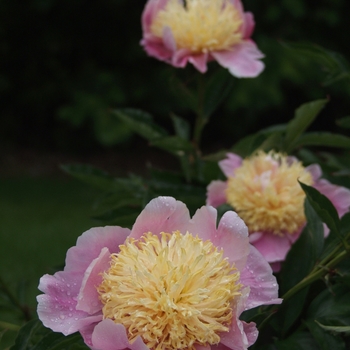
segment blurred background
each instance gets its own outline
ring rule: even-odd
[[[145,142],[112,117],[110,110],[114,108],[129,107],[139,108],[152,113],[159,124],[170,129],[169,113],[174,112],[191,120],[192,114],[170,87],[174,77],[182,72],[147,56],[139,44],[142,36],[140,18],[146,0],[110,0],[91,1],[77,0],[1,0],[0,5],[0,269],[1,281],[35,314],[38,277],[63,263],[65,252],[82,232],[95,224],[89,217],[98,192],[70,178],[60,170],[59,165],[67,163],[89,163],[109,171],[116,175],[123,175],[129,172],[144,173],[148,161],[167,167],[176,167],[175,161],[166,154],[148,147]],[[330,101],[312,129],[342,132],[335,124],[336,119],[350,114],[350,82],[337,74],[338,67],[329,63],[317,50],[318,45],[331,52],[340,66],[346,63],[336,52],[349,60],[350,48],[348,39],[350,4],[349,0],[258,0],[244,0],[244,10],[254,12],[256,23],[253,39],[265,56],[266,70],[256,79],[235,79],[232,92],[204,130],[203,149],[207,152],[230,146],[243,136],[270,125],[284,123],[292,118],[295,109],[303,103],[328,97]],[[305,42],[316,46],[314,51],[290,48]]]

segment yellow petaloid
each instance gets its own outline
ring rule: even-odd
[[[158,12],[151,26],[151,32],[156,36],[162,38],[164,27],[170,27],[178,49],[186,48],[195,53],[205,53],[210,51],[225,50],[232,48],[232,46],[239,43],[242,39],[242,35],[240,28],[243,22],[240,13],[229,0],[186,0],[186,6],[180,0],[169,0],[164,9]]]
[[[210,241],[204,241],[187,233],[183,235],[178,230],[171,234],[162,232],[160,237],[147,232],[140,240],[129,239],[124,245],[120,246],[120,253],[111,255],[111,267],[103,276],[103,282],[98,288],[103,307],[104,318],[112,319],[114,322],[123,324],[127,330],[128,338],[132,342],[137,336],[141,336],[146,345],[151,349],[195,349],[194,345],[206,345],[219,343],[220,339],[218,333],[228,331],[228,326],[231,322],[234,299],[241,294],[240,274],[235,267],[230,265],[223,255]]]
[[[311,186],[313,182],[312,175],[298,161],[290,162],[284,154],[272,152],[267,153],[260,151],[255,155],[244,160],[241,166],[235,170],[235,174],[228,179],[228,185],[226,193],[227,201],[237,212],[247,225],[250,232],[268,231],[280,235],[287,233],[292,234],[302,226],[305,221],[303,204],[304,204],[305,195],[298,182],[298,180]]]

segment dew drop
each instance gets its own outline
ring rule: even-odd
[[[60,319],[64,320],[65,319],[65,315],[61,314],[60,317]]]

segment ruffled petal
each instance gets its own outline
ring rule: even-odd
[[[208,54],[206,53],[198,55],[191,55],[188,59],[188,60],[199,72],[204,73],[207,71]]]
[[[227,183],[223,181],[218,180],[214,181],[213,181],[208,185],[207,190],[207,195],[206,204],[215,207],[217,207],[221,205],[226,203],[226,195]]]
[[[244,20],[242,29],[243,33],[243,39],[249,39],[251,36],[254,30],[255,26],[254,15],[250,12],[245,12],[244,15]]]
[[[128,339],[124,325],[114,323],[111,319],[105,319],[96,326],[92,334],[92,341],[93,347],[97,349],[108,350],[120,350],[124,349],[139,350],[149,350],[140,337],[137,337],[135,341],[131,344]]]
[[[137,218],[132,228],[130,237],[137,239],[147,232],[151,232],[155,235],[158,235],[162,232],[172,233],[174,231],[178,230],[182,232],[186,231],[190,218],[189,212],[185,204],[170,197],[158,197],[158,198],[151,200]]]
[[[159,11],[160,10],[165,7],[165,6],[168,1],[169,0],[149,0],[146,5],[142,14],[141,23],[142,21],[142,28],[144,32],[144,33],[148,33],[155,17]]]
[[[86,270],[92,261],[99,256],[102,248],[107,247],[111,253],[118,252],[120,243],[122,245],[130,232],[129,229],[116,226],[108,226],[104,227],[100,227],[92,228],[84,233],[78,238],[76,246],[72,247],[67,251],[66,264],[64,270],[65,272],[76,273],[81,273],[81,280]]]
[[[346,188],[341,186],[335,185],[324,179],[320,179],[312,186],[329,199],[337,210],[339,216],[342,216],[350,210],[350,190]]]
[[[102,319],[102,315],[97,315],[91,316],[83,311],[76,310],[76,296],[78,295],[80,283],[75,282],[81,280],[81,277],[76,274],[62,272],[58,272],[54,275],[44,275],[40,280],[39,289],[45,293],[47,293],[37,296],[38,305],[37,312],[40,319],[46,327],[50,328],[54,331],[63,333],[65,335],[71,334],[79,330],[83,324],[89,324],[101,319]]]
[[[317,164],[313,164],[308,166],[304,169],[307,170],[312,176],[314,181],[316,182],[322,175],[322,171],[319,165]]]
[[[102,283],[102,277],[101,272],[107,270],[110,266],[110,257],[111,253],[109,251],[106,247],[101,250],[101,253],[99,257],[93,260],[89,267],[87,269],[85,273],[79,293],[77,299],[77,304],[76,309],[79,310],[84,311],[90,314],[94,314],[102,309],[102,304],[99,298],[99,294],[96,287]]]
[[[246,260],[249,253],[249,244],[248,229],[244,222],[236,213],[232,211],[227,211],[222,217],[219,223],[217,231],[212,235],[211,240],[214,245],[218,247],[223,249],[224,253],[224,257],[227,257],[230,262],[235,264],[238,270],[242,270],[246,263]]]
[[[250,287],[250,292],[245,305],[246,309],[254,308],[254,307],[262,305],[279,304],[283,301],[278,296],[278,285],[275,277],[272,273],[271,267],[257,249],[250,245],[250,251],[245,268],[241,273],[241,283],[245,286]]]
[[[225,175],[226,177],[230,177],[234,175],[234,173],[235,169],[236,169],[242,165],[242,158],[239,156],[233,153],[227,153],[226,156],[228,157],[223,160],[219,161],[219,166]]]
[[[232,50],[219,51],[211,52],[212,56],[216,59],[219,64],[229,70],[231,74],[239,78],[251,78],[256,77],[262,72],[264,68],[264,63],[260,59],[264,57],[264,56],[253,41],[247,40],[233,47]]]
[[[261,235],[260,239],[257,240],[252,243],[255,246],[268,262],[284,261],[287,254],[291,247],[292,243],[287,234],[282,236],[277,235],[270,233],[266,232]]]

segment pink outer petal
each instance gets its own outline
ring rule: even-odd
[[[226,203],[226,193],[227,183],[219,180],[215,180],[217,181],[213,181],[208,185],[207,190],[207,195],[206,204],[215,207],[217,207],[225,203]]]
[[[64,271],[57,272],[53,276],[45,275],[40,279],[39,289],[46,294],[37,296],[38,306],[37,310],[39,317],[45,326],[50,328],[55,331],[61,332],[66,335],[73,333],[92,322],[102,319],[101,315],[90,316],[88,313],[76,309],[77,303],[77,298],[82,284],[85,273],[94,259],[98,257],[104,247],[108,247],[110,252],[115,252],[119,251],[119,245],[123,243],[131,230],[118,227],[100,227],[90,229],[81,235],[77,241],[77,245],[68,250],[66,260],[66,265]]]
[[[169,0],[148,0],[143,12],[141,22],[142,20],[142,26],[144,33],[148,33],[150,29],[150,27],[158,12],[160,10],[165,6],[168,1]]]
[[[204,240],[210,240],[217,248],[222,248],[224,257],[227,257],[230,263],[234,263],[238,270],[243,269],[249,252],[249,245],[248,230],[246,225],[238,216],[235,212],[231,211],[226,212],[221,219],[218,227],[216,230],[217,213],[216,209],[210,206],[204,206],[197,210],[190,222],[187,230],[193,235],[197,235]]]
[[[50,328],[54,331],[63,333],[65,335],[71,334],[79,330],[84,325],[98,321],[102,319],[102,315],[95,315],[91,316],[82,311],[76,310],[76,299],[75,297],[78,293],[79,284],[75,281],[80,281],[80,277],[75,274],[67,274],[63,272],[57,272],[54,276],[44,275],[40,280],[39,289],[46,293],[41,295],[37,296],[38,305],[37,312],[40,319],[46,327]]]
[[[131,231],[130,237],[137,239],[148,232],[152,232],[153,234],[158,235],[162,232],[172,233],[174,231],[178,230],[185,234],[190,218],[189,212],[185,204],[170,197],[158,197],[149,202],[136,220]]]
[[[224,251],[224,257],[228,258],[230,262],[234,262],[237,269],[241,271],[246,263],[247,257],[249,253],[249,246],[248,228],[240,217],[233,211],[227,211],[222,217],[220,221],[218,226],[217,233],[212,236],[211,240],[214,245],[223,249]]]
[[[228,153],[226,154],[227,158],[221,161],[219,161],[219,166],[225,175],[226,177],[230,177],[234,175],[235,169],[236,169],[241,166],[242,162],[242,158],[239,156],[233,153]]]
[[[249,40],[246,40],[233,47],[231,51],[228,50],[224,51],[216,51],[211,53],[220,65],[228,69],[231,74],[239,78],[251,78],[256,77],[263,71],[264,67],[264,63],[259,60],[264,57],[264,56],[253,41]]]
[[[312,176],[315,183],[321,176],[322,174],[322,171],[319,165],[317,164],[313,164],[305,168]]]
[[[229,327],[229,331],[226,333],[220,333],[220,343],[232,350],[246,350],[249,346],[253,344],[257,338],[258,334],[255,323],[250,323],[248,324],[243,321],[239,321],[239,317],[244,310],[249,293],[249,287],[243,289],[240,298],[237,303],[233,308],[233,318],[232,322]]]
[[[284,261],[287,254],[290,249],[292,243],[287,235],[280,236],[270,233],[266,232],[261,235],[260,239],[257,240],[252,243],[255,246],[268,262]]]
[[[337,211],[340,217],[349,211],[350,207],[350,190],[344,187],[332,184],[328,181],[324,179],[320,179],[312,186],[315,188],[321,193],[327,197],[333,204]]]
[[[271,267],[257,249],[250,245],[250,251],[245,269],[241,273],[241,283],[245,286],[250,287],[250,292],[246,302],[245,308],[248,309],[261,305],[280,304],[283,300],[278,298],[278,285],[275,277],[272,273]]]
[[[106,319],[96,325],[92,334],[92,343],[94,348],[101,350],[119,350],[123,349],[140,350],[149,350],[140,337],[137,337],[135,341],[131,345],[127,337],[126,331],[124,325],[114,323],[111,319]]]
[[[106,247],[101,250],[101,254],[98,258],[94,259],[88,268],[85,273],[79,293],[77,299],[77,304],[76,309],[79,310],[84,311],[90,314],[94,314],[102,309],[102,304],[99,298],[99,294],[96,287],[102,283],[102,277],[101,272],[107,270],[110,266],[110,257],[111,253],[109,251]]]
[[[251,36],[254,30],[255,26],[254,16],[251,12],[248,12],[244,13],[244,20],[242,29],[243,33],[243,39],[249,39]]]
[[[64,271],[69,273],[76,272],[81,273],[81,279],[92,260],[98,257],[103,247],[107,247],[111,253],[118,252],[119,250],[119,245],[123,244],[130,232],[129,229],[116,226],[108,226],[104,227],[100,227],[92,228],[84,233],[78,238],[76,246],[73,247],[68,250],[66,258],[66,263]]]
[[[199,72],[204,73],[207,71],[207,68],[208,54],[204,53],[206,54],[195,55],[191,55],[188,60]]]

